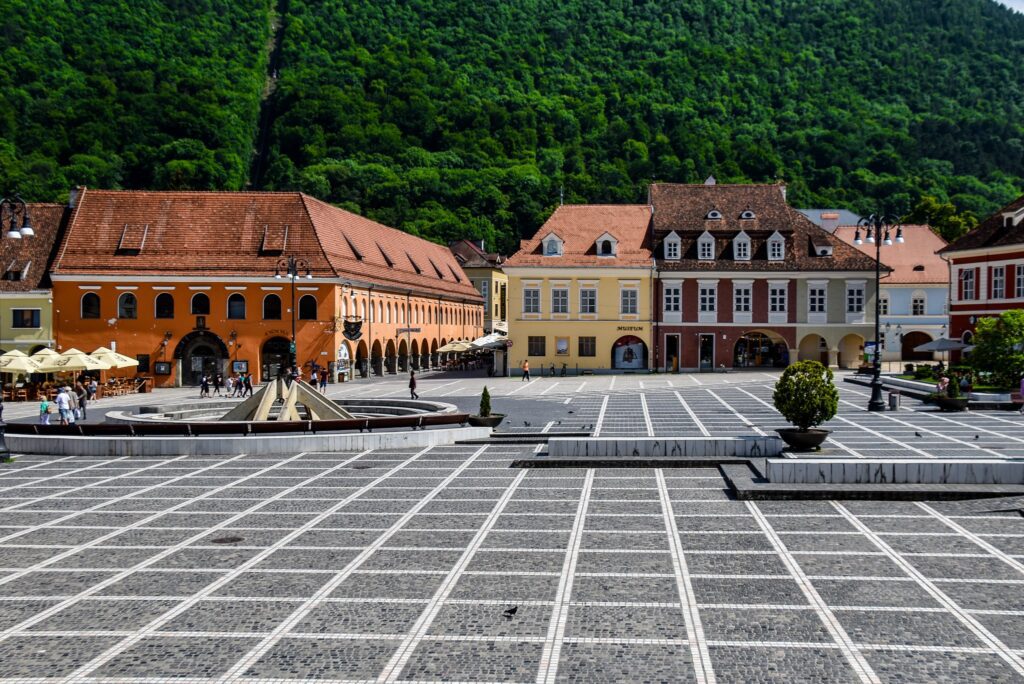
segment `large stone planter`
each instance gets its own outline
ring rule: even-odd
[[[782,439],[789,447],[791,451],[798,452],[812,451],[818,449],[822,443],[826,440],[831,431],[826,429],[816,428],[811,428],[806,431],[802,431],[797,428],[784,428],[775,430]]]
[[[474,427],[489,427],[493,429],[501,423],[505,416],[504,414],[492,414],[486,417],[475,415],[469,415],[468,420],[469,424]]]
[[[965,398],[935,397],[933,400],[942,412],[962,412],[967,410],[969,400]]]

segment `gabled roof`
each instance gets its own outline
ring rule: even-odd
[[[174,192],[81,190],[52,270],[56,274],[96,275],[112,273],[142,276],[233,276],[272,275],[282,254],[307,259],[314,277],[347,278],[396,288],[475,299],[480,298],[449,249],[380,224],[299,193],[243,192]],[[133,228],[130,249],[121,245],[127,226],[146,226],[143,232]],[[418,274],[410,255],[422,262],[434,262],[440,269],[425,268]]]
[[[538,266],[557,267],[580,267],[651,266],[651,252],[648,245],[648,231],[651,215],[649,205],[562,205],[557,208],[531,239],[521,241],[521,248],[506,261],[506,267]],[[612,233],[616,236],[617,247],[615,256],[598,257],[596,250],[596,239],[606,233]],[[563,241],[563,254],[559,257],[542,255],[542,241],[553,232]]]
[[[946,262],[936,253],[946,245],[945,240],[926,225],[902,225],[905,242],[882,246],[881,251],[883,263],[891,268],[893,272],[881,283],[886,284],[946,284],[949,280],[949,271]],[[833,235],[873,258],[876,250],[876,245],[868,243],[852,245],[857,226],[839,226]],[[914,270],[919,266],[922,270]]]
[[[990,247],[999,247],[1013,245],[1024,245],[1024,221],[1019,221],[1017,225],[1005,226],[1004,214],[1016,214],[1024,210],[1024,194],[997,211],[983,221],[971,231],[950,243],[942,249],[940,253],[946,253]]]
[[[50,288],[49,267],[63,231],[68,212],[64,205],[48,203],[29,203],[28,208],[32,226],[34,230],[34,236],[17,240],[3,237],[6,233],[6,226],[0,237],[0,292],[23,292]],[[23,272],[26,279],[13,281],[3,280],[5,273],[10,270]]]
[[[462,268],[499,268],[505,259],[500,254],[486,252],[473,241],[467,239],[463,239],[449,243],[449,248]]]

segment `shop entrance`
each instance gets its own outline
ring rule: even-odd
[[[272,380],[280,376],[282,370],[288,366],[290,359],[290,340],[280,337],[273,337],[264,342],[261,351],[261,380],[266,381]]]
[[[768,368],[785,367],[788,363],[788,346],[782,341],[778,341],[761,332],[749,332],[740,337],[737,341],[734,350],[734,367],[741,368]]]
[[[677,334],[670,334],[665,336],[665,372],[671,372],[675,373],[679,371],[680,363],[680,336]]]
[[[639,370],[647,368],[647,346],[640,338],[633,336],[623,336],[616,341],[612,348],[612,368],[622,370]]]
[[[714,334],[707,334],[701,333],[699,339],[699,366],[701,371],[714,370]]]

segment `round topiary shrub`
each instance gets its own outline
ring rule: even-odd
[[[788,367],[776,384],[773,396],[774,406],[786,420],[804,432],[831,419],[837,413],[839,396],[833,381],[833,372],[819,361],[799,361]]]

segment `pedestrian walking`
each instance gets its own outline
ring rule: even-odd
[[[524,360],[521,367],[523,375],[523,381],[530,381],[530,373],[529,362],[528,360]]]
[[[40,410],[39,419],[40,424],[45,425],[49,425],[51,404],[47,397],[44,395],[40,403],[39,410]]]
[[[235,381],[233,377],[229,375],[225,380],[225,396],[230,397],[234,396]]]
[[[420,398],[416,391],[417,385],[417,381],[415,375],[415,371],[410,370],[409,388],[410,390],[411,399],[415,400]]]
[[[223,385],[223,376],[219,373],[215,373],[213,377],[213,391],[214,396],[221,396],[221,389]]]
[[[73,421],[73,417],[68,394],[65,387],[61,387],[55,399],[58,410],[61,425],[67,425]]]
[[[252,396],[253,392],[252,374],[253,373],[249,372],[244,375],[244,385],[243,398],[247,396]]]
[[[83,384],[79,382],[76,385],[74,391],[77,401],[77,411],[74,416],[79,419],[86,420],[87,391]]]
[[[88,395],[88,401],[92,402],[97,400],[98,390],[98,383],[96,378],[91,378],[89,384],[87,385]]]
[[[328,373],[327,369],[321,368],[319,372],[319,389],[322,394],[326,394],[327,385],[328,379]]]
[[[208,398],[210,390],[209,389],[209,378],[206,374],[202,374],[200,382],[200,398]]]

